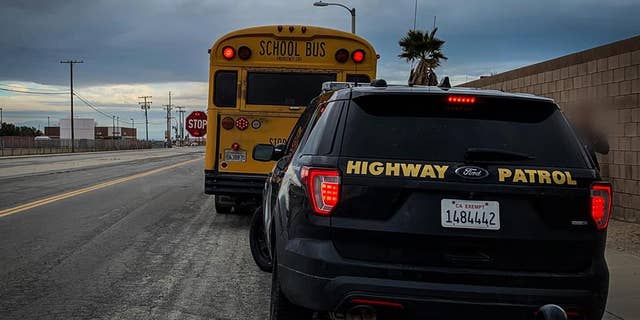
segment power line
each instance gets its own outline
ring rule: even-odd
[[[115,115],[100,110],[84,98],[81,96],[76,93],[78,92],[74,92],[74,95],[79,98],[82,102],[90,108],[104,116],[110,119]]]

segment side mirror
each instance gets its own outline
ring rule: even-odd
[[[258,161],[267,162],[273,160],[274,160],[275,148],[273,145],[269,144],[258,144],[253,147],[252,155],[253,159]]]

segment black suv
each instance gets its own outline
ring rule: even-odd
[[[611,185],[601,180],[596,164],[553,100],[530,95],[460,88],[389,86],[379,80],[370,86],[345,88],[324,93],[312,102],[294,128],[286,146],[257,145],[252,156],[259,161],[278,160],[266,183],[262,210],[255,219],[264,227],[263,269],[269,269],[268,258],[274,259],[270,319],[310,319],[313,311],[330,312],[333,319],[533,319],[540,305],[556,304],[565,309],[570,319],[602,319],[608,293],[608,270],[604,256],[607,226],[611,210]]]

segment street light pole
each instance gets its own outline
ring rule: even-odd
[[[319,7],[324,7],[333,5],[334,6],[339,6],[344,8],[350,12],[351,16],[351,31],[354,35],[356,32],[356,9],[354,8],[350,8],[342,4],[338,3],[329,3],[321,1],[317,1],[312,5]]]
[[[2,125],[3,121],[3,114],[2,116],[3,109],[4,108],[0,107],[0,125]]]

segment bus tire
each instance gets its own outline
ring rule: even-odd
[[[233,206],[231,205],[220,201],[218,197],[216,196],[214,201],[215,203],[215,210],[217,214],[228,214],[232,212],[232,210]]]
[[[272,272],[272,260],[268,249],[268,245],[266,241],[266,235],[264,229],[264,223],[262,207],[258,207],[253,214],[249,235],[249,242],[252,256],[257,266],[263,271],[268,272]]]

